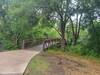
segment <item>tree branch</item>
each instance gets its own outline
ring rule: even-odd
[[[62,38],[61,32],[60,34],[59,30],[57,30],[54,26],[54,28],[58,33]]]
[[[81,23],[81,19],[83,15],[81,14],[79,21],[79,26],[78,31],[78,35],[79,37],[80,29]]]
[[[72,30],[74,36],[75,31],[74,30],[74,26],[72,25],[74,25],[72,20],[70,16],[69,18],[71,22]]]

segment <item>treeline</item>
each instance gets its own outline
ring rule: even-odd
[[[47,21],[49,23],[54,23],[50,25],[52,26],[50,27],[53,27],[58,33],[61,39],[62,39],[61,46],[64,49],[67,45],[67,49],[70,48],[69,50],[71,50],[72,47],[73,49],[72,48],[73,53],[75,51],[80,53],[81,54],[85,55],[85,54],[89,55],[100,56],[100,45],[99,47],[100,41],[100,31],[99,33],[100,29],[100,0],[37,0],[36,2],[37,6],[35,7],[39,9],[36,11],[40,11],[39,14],[42,14],[44,17],[45,21]]]
[[[37,10],[34,6],[34,0],[28,0],[30,1],[26,0],[0,0],[0,48],[1,50],[10,49],[14,49],[23,48],[23,44],[24,42],[28,42],[31,41],[31,43],[35,43],[33,42],[37,43],[35,41],[40,38],[44,38],[48,37],[44,34],[50,34],[48,35],[49,37],[52,33],[52,37],[54,37],[58,36],[54,29],[51,29],[47,27],[41,25],[43,24],[41,20],[42,20],[40,15],[37,14],[36,10]]]
[[[5,46],[2,48],[9,49],[20,48],[24,39],[24,41],[28,39],[30,40],[34,40],[37,38],[43,38],[45,37],[54,38],[58,37],[61,38],[61,48],[63,48],[64,50],[65,47],[70,48],[74,48],[71,50],[75,51],[75,47],[79,49],[78,51],[79,51],[83,54],[95,54],[95,56],[98,56],[100,52],[100,46],[99,48],[100,40],[100,17],[100,0],[0,0],[0,41],[3,46]]]

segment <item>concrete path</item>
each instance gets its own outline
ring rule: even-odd
[[[40,45],[33,48],[24,50],[9,51],[7,52],[1,52],[0,55],[0,75],[23,75],[24,72],[29,62],[32,58],[33,57],[38,54],[42,51],[42,45]]]

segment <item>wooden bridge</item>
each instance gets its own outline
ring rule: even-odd
[[[24,41],[24,42],[22,47],[23,49],[33,47],[34,45],[38,45],[42,44],[43,45],[42,49],[45,51],[46,50],[50,47],[54,45],[59,44],[61,43],[61,39],[60,38],[50,39],[52,38],[45,39],[47,38],[41,38],[43,39],[32,40],[28,40]]]
[[[43,50],[45,50],[54,45],[59,44],[60,44],[61,40],[62,39],[57,38],[55,39],[48,39],[44,40],[43,45]]]

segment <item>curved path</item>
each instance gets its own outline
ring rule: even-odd
[[[32,57],[33,57],[38,54],[42,51],[42,45],[41,45],[34,47],[30,49],[27,49],[23,50],[25,49],[21,50],[11,51],[5,52],[1,52],[0,55],[0,75],[23,75],[24,72],[28,64]]]

